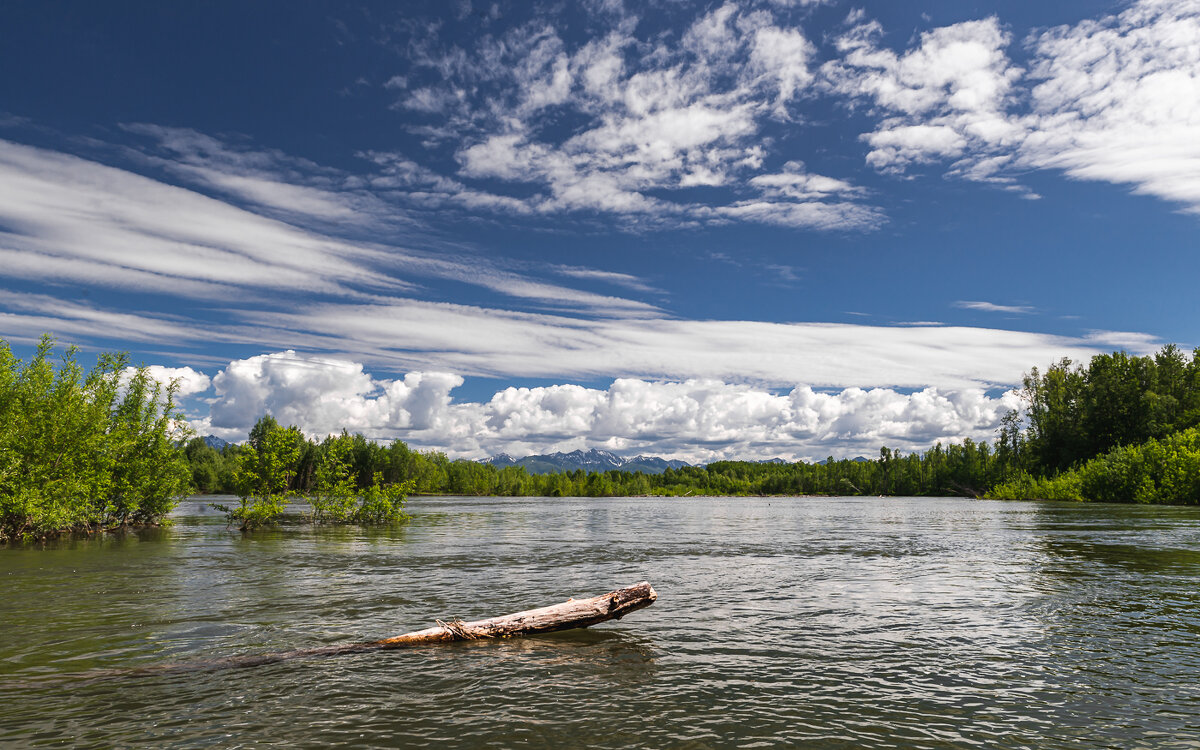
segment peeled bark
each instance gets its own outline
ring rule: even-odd
[[[331,656],[467,640],[504,638],[585,627],[615,619],[652,604],[658,596],[649,582],[644,581],[603,595],[579,600],[571,599],[560,604],[472,622],[453,621],[447,622],[438,621],[437,626],[377,641],[322,647],[215,660],[164,664],[127,670],[102,670],[74,676],[77,679],[98,679],[122,676],[251,667],[302,658]]]
[[[472,622],[438,622],[438,626],[363,645],[375,648],[397,648],[420,644],[492,638],[503,638],[585,627],[613,619],[618,619],[631,612],[648,606],[656,600],[657,594],[649,583],[643,582],[599,596],[578,600],[572,599],[560,604]]]

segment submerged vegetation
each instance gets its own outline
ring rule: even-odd
[[[89,373],[79,365],[75,348],[68,349],[54,366],[52,338],[44,336],[29,362],[17,360],[6,342],[0,341],[0,541],[44,536],[61,531],[85,531],[159,522],[190,488],[188,467],[178,449],[176,439],[185,436],[183,417],[175,405],[175,386],[162,386],[143,368],[131,368],[125,355],[104,354]]]
[[[283,428],[269,415],[259,420],[251,432],[247,444],[234,452],[232,470],[214,467],[225,460],[201,441],[188,443],[185,454],[200,459],[199,472],[212,471],[215,475],[228,477],[241,501],[235,505],[212,504],[232,522],[239,522],[243,530],[276,523],[294,498],[303,491],[307,494],[311,510],[305,517],[309,522],[324,524],[372,523],[377,524],[402,521],[407,517],[403,510],[407,495],[415,485],[410,481],[385,483],[379,471],[366,477],[355,470],[352,453],[362,436],[330,436],[318,444],[308,440],[297,427]],[[302,473],[306,481],[298,481]]]
[[[518,496],[729,495],[953,495],[1143,503],[1200,504],[1200,349],[1189,357],[1172,345],[1148,357],[1116,353],[1096,356],[1086,365],[1063,360],[1042,372],[1035,368],[1025,377],[1019,394],[1023,405],[1004,416],[996,444],[962,442],[905,455],[884,447],[876,460],[833,460],[791,464],[726,461],[650,474],[623,471],[529,474],[524,468],[448,459],[443,453],[413,450],[400,440],[385,445],[345,431],[318,442],[266,415],[258,421],[244,445],[226,445],[219,451],[189,433],[175,401],[176,385],[158,383],[145,368],[130,367],[126,354],[103,354],[89,373],[79,365],[74,347],[55,359],[53,339],[46,336],[28,362],[23,362],[0,340],[0,541],[161,522],[182,496],[190,492],[237,494],[237,503],[215,505],[244,530],[277,522],[298,495],[309,503],[303,520],[317,524],[388,523],[403,520],[406,496],[411,493]]]

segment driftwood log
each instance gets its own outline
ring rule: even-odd
[[[468,640],[511,637],[586,627],[613,619],[619,619],[629,613],[651,605],[658,597],[650,583],[644,581],[600,596],[578,600],[572,599],[560,604],[472,622],[438,622],[437,626],[363,645],[378,648],[396,648],[421,644]]]
[[[438,621],[436,626],[377,641],[314,648],[213,660],[164,664],[124,670],[102,670],[75,675],[75,679],[98,679],[122,676],[244,668],[303,658],[322,657],[468,640],[505,638],[586,627],[615,619],[653,604],[658,596],[649,582],[643,582],[598,596],[584,599],[571,599],[560,604],[472,622],[457,620],[448,622]]]

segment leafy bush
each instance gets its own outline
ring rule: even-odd
[[[413,481],[385,484],[382,473],[375,471],[368,486],[359,487],[354,455],[362,436],[350,436],[344,431],[340,436],[330,436],[315,448],[316,456],[309,499],[312,510],[306,521],[319,524],[383,524],[405,520],[404,504],[414,485]],[[303,457],[313,446],[295,426],[283,428],[269,415],[259,421],[251,432],[249,444],[237,454],[239,463],[235,480],[240,489],[240,503],[233,506],[215,504],[211,506],[225,513],[230,522],[240,522],[241,528],[245,530],[278,522],[295,495],[299,494],[294,488]]]
[[[240,453],[234,481],[239,488],[240,500],[238,506],[212,505],[225,513],[231,522],[238,521],[245,530],[275,523],[290,504],[293,493],[290,487],[295,471],[295,467],[306,441],[299,429],[294,426],[284,429],[272,420],[260,420],[250,437],[250,444]]]
[[[1095,458],[1074,469],[1046,479],[1036,479],[1027,474],[996,486],[988,496],[1001,499],[1083,500],[1097,502],[1170,504],[1200,504],[1200,428],[1190,428],[1170,435],[1160,440],[1153,440],[1137,445],[1118,448]]]
[[[0,340],[0,541],[44,537],[66,531],[81,531],[160,522],[190,488],[190,471],[174,444],[188,433],[182,415],[175,405],[176,384],[161,385],[144,368],[131,369],[125,354],[104,354],[86,375],[76,359],[77,351],[73,346],[61,356],[57,370],[52,361],[54,340],[45,335],[28,364],[16,358],[7,343]]]

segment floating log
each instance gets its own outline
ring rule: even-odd
[[[377,641],[338,645],[213,660],[161,664],[131,669],[100,670],[72,676],[76,679],[97,679],[124,676],[244,668],[303,658],[323,657],[469,640],[505,638],[586,627],[621,617],[652,604],[658,596],[649,582],[643,582],[598,596],[579,600],[571,599],[560,604],[472,622],[453,620],[448,622],[438,621],[436,626]]]
[[[619,619],[629,613],[651,605],[658,597],[649,582],[643,582],[599,596],[578,600],[572,599],[560,604],[472,622],[438,622],[437,626],[362,645],[377,648],[397,648],[422,644],[481,639],[504,638],[586,627],[613,619]]]

